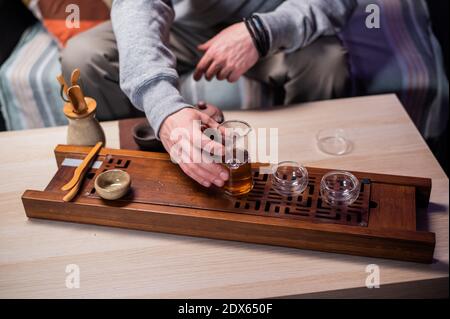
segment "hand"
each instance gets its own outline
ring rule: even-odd
[[[221,165],[205,159],[205,152],[212,153],[217,156],[222,156],[224,152],[223,145],[213,141],[201,132],[201,124],[214,129],[218,127],[218,123],[214,121],[211,117],[197,110],[190,108],[185,108],[173,114],[166,119],[161,126],[159,134],[164,147],[187,175],[205,187],[209,187],[213,184],[221,188],[229,177],[228,171]]]
[[[198,49],[205,52],[197,66],[194,74],[194,78],[197,82],[204,75],[207,80],[211,80],[215,76],[218,80],[222,80],[226,79],[230,82],[235,82],[252,67],[255,65],[259,58],[259,54],[256,48],[249,32],[244,22],[233,25],[225,29],[205,43],[200,45]]]

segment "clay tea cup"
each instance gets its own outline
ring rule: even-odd
[[[152,151],[163,151],[164,149],[161,142],[157,139],[154,131],[151,126],[147,123],[141,123],[134,126],[133,131],[133,137],[136,143],[140,148],[141,150]]]
[[[97,193],[101,198],[108,200],[115,200],[121,198],[126,195],[130,188],[131,184],[131,179],[130,175],[126,172],[122,170],[117,169],[113,169],[104,172],[97,176],[95,180],[94,186]]]

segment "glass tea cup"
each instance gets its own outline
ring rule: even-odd
[[[229,178],[223,188],[225,193],[232,196],[241,196],[250,192],[253,187],[253,182],[251,165],[248,146],[249,135],[252,130],[251,126],[246,122],[237,120],[229,120],[231,121],[226,121],[219,125],[218,129],[222,136],[225,153],[222,159],[222,165],[229,171]]]
[[[342,171],[335,171],[327,173],[323,176],[320,185],[320,190],[322,198],[328,205],[333,206],[350,206],[356,201],[359,196],[360,192],[360,183],[358,179],[352,174],[348,172]]]
[[[279,194],[285,197],[294,197],[299,195],[303,193],[307,186],[309,181],[308,172],[306,168],[298,163],[293,161],[280,162],[280,163],[272,168],[272,186],[275,191]]]
[[[316,136],[317,147],[323,152],[330,155],[339,156],[347,154],[351,152],[353,147],[353,143],[349,138],[348,133],[346,130],[339,128],[336,129],[330,128],[319,131]]]

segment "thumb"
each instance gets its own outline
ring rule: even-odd
[[[207,125],[208,127],[213,128],[217,128],[219,125],[213,118],[206,114],[202,112],[198,111],[202,123]]]

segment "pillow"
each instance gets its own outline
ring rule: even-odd
[[[105,1],[99,0],[23,0],[24,3],[43,24],[47,30],[57,41],[60,47],[64,47],[66,43],[70,38],[99,24],[109,19],[110,15],[110,10]],[[79,9],[79,26],[71,27],[73,20],[74,9],[76,5]]]

